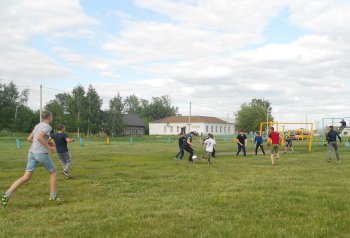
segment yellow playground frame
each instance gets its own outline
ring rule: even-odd
[[[282,145],[284,145],[285,139],[285,125],[311,125],[310,134],[307,136],[305,136],[307,138],[309,138],[309,146],[308,148],[310,153],[312,151],[313,135],[313,123],[299,122],[278,122],[274,121],[266,122],[266,121],[260,123],[260,135],[262,135],[263,130],[263,126],[266,125],[269,127],[270,127],[274,126],[276,131],[279,131],[279,126],[282,126]],[[301,138],[304,138],[304,136],[303,134],[303,137]]]

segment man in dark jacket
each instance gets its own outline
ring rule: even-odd
[[[339,132],[334,131],[334,130],[333,126],[329,126],[329,131],[326,136],[326,140],[328,141],[328,145],[329,151],[328,161],[331,162],[332,152],[333,148],[334,148],[336,155],[337,162],[340,162],[339,153],[338,153],[337,136],[339,140],[341,143],[341,138],[338,133]]]

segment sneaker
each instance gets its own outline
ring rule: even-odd
[[[70,179],[72,177],[70,177],[68,172],[64,171],[63,170],[63,174],[67,177],[65,178]]]
[[[0,196],[2,204],[2,207],[5,208],[6,208],[8,203],[9,199],[4,193],[1,193]]]
[[[57,197],[53,198],[54,197],[50,197],[49,200],[50,201],[59,201],[61,200]]]
[[[174,159],[174,160],[178,160],[175,156]]]
[[[329,159],[328,158],[328,162],[331,162],[333,160]]]

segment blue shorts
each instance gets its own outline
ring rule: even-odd
[[[28,163],[27,161],[26,171],[31,172],[33,173],[38,165],[40,162],[46,170],[50,173],[54,172],[56,169],[51,159],[47,153],[37,154],[36,154],[29,152],[28,157]]]

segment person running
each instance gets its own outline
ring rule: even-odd
[[[194,150],[195,146],[192,142],[192,137],[194,136],[194,132],[190,132],[190,133],[185,135],[184,138],[183,149],[190,154],[189,157],[189,161],[192,162],[193,162],[193,159],[192,158],[194,154]]]
[[[213,135],[209,133],[208,136],[208,138],[203,142],[200,143],[207,145],[206,146],[206,156],[202,156],[202,158],[204,158],[208,160],[208,165],[212,164],[211,163],[212,156],[216,142]]]
[[[63,124],[59,124],[56,128],[57,132],[56,132],[49,137],[54,140],[56,146],[56,150],[61,163],[63,169],[63,173],[66,177],[66,178],[70,179],[69,171],[71,166],[71,156],[69,152],[67,144],[75,141],[71,138],[65,132],[65,127]]]
[[[180,157],[180,159],[181,161],[184,155],[184,151],[183,147],[184,141],[184,136],[182,132],[179,135],[178,141],[179,147],[179,151],[174,158],[176,160],[178,160],[179,155]]]
[[[284,153],[286,153],[288,149],[292,150],[292,153],[294,153],[293,143],[292,139],[288,136],[285,141],[285,149]]]
[[[215,147],[213,147],[213,151],[211,155],[214,159],[216,157],[215,153],[216,155],[216,151]],[[210,132],[207,137],[201,142],[203,142],[211,137],[209,137]],[[214,136],[212,139],[215,140]]]
[[[52,128],[50,125],[53,119],[52,113],[48,111],[42,111],[41,116],[43,121],[36,125],[32,132],[28,137],[28,141],[32,143],[28,155],[28,159],[26,169],[24,175],[13,183],[8,190],[4,193],[0,194],[2,205],[5,209],[7,206],[10,198],[13,192],[21,186],[30,180],[35,170],[39,163],[50,173],[50,195],[49,200],[53,201],[57,200],[57,176],[56,169],[48,153],[50,151],[55,153],[55,147],[48,141]]]
[[[270,138],[269,144],[271,147],[271,159],[272,165],[273,167],[276,163],[276,159],[279,159],[279,150],[280,138],[279,133],[274,131],[274,127],[271,127],[270,129],[269,140]]]
[[[255,150],[255,154],[256,156],[259,148],[260,148],[265,156],[265,153],[263,145],[263,139],[260,134],[260,132],[256,132],[256,135],[254,141],[255,146],[256,144]]]
[[[240,131],[238,136],[237,137],[237,142],[238,150],[236,156],[238,156],[241,151],[242,149],[245,157],[246,157],[246,150],[247,138],[245,134],[241,131]]]
[[[329,126],[329,131],[326,136],[326,140],[328,141],[329,154],[328,158],[328,162],[331,162],[332,160],[332,152],[333,148],[334,148],[336,155],[337,162],[341,162],[340,161],[338,150],[337,139],[338,136],[339,141],[342,142],[341,138],[338,133],[339,132],[334,131],[334,130],[333,126]]]

